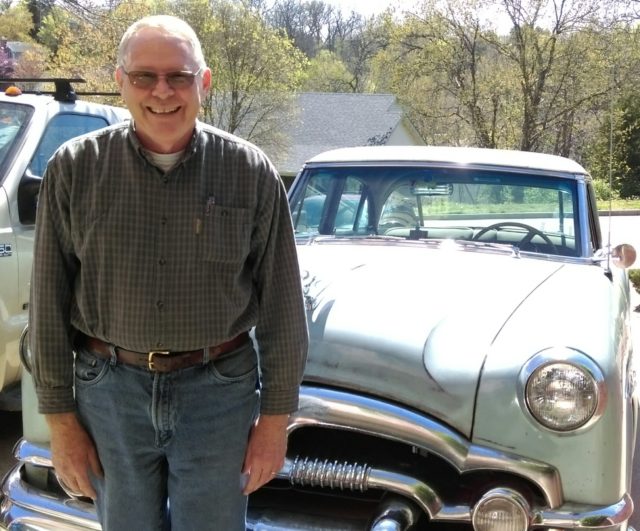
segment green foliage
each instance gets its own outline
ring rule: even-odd
[[[602,201],[607,201],[617,199],[619,198],[619,196],[610,184],[607,176],[604,178],[598,178],[594,179],[594,188],[597,200]]]
[[[582,162],[594,176],[599,200],[640,196],[640,94],[633,88],[640,85],[640,30],[620,17],[606,20],[599,0],[567,0],[557,12],[551,0],[425,0],[410,12],[390,11],[368,20],[356,14],[343,15],[337,6],[320,1],[273,0],[113,0],[97,3],[86,0],[20,0],[16,3],[0,0],[0,26],[5,37],[32,43],[33,12],[42,18],[37,20],[39,48],[34,46],[23,58],[20,71],[48,75],[80,76],[88,80],[87,89],[115,90],[113,79],[116,50],[121,34],[132,21],[151,13],[171,13],[190,22],[202,41],[205,57],[213,72],[213,90],[203,110],[204,120],[236,133],[280,154],[287,148],[285,134],[292,119],[290,103],[295,91],[390,92],[397,96],[413,125],[428,143],[523,149],[570,156]],[[494,10],[507,18],[510,32],[498,31],[487,14]],[[614,151],[609,162],[609,117],[614,116]],[[613,190],[608,185],[610,163],[613,177]]]
[[[302,89],[309,92],[352,92],[350,81],[352,77],[345,64],[338,58],[336,54],[327,50],[321,50],[316,56],[309,61],[305,74],[305,79]]]
[[[596,0],[563,3],[563,10],[552,11],[550,2],[504,0],[500,3],[512,26],[510,34],[497,34],[481,16],[482,11],[474,0],[426,1],[416,13],[390,22],[388,46],[374,58],[380,83],[400,97],[421,133],[430,143],[470,145],[547,152],[580,159],[594,135],[594,122],[607,100],[610,84],[611,61],[624,57],[624,74],[639,73],[637,48],[623,32],[615,33],[615,27],[594,23],[598,5]]]
[[[640,269],[630,269],[628,273],[629,273],[629,278],[631,283],[633,287],[636,291],[640,292]]]
[[[286,148],[285,132],[292,94],[302,85],[306,58],[281,32],[269,27],[254,9],[226,0],[215,0],[213,4],[213,15],[202,34],[208,60],[213,72],[213,87],[205,109],[205,119],[223,129],[240,135],[260,145],[266,150],[280,151]]]
[[[520,119],[514,112],[520,109],[517,70],[487,42],[489,35],[482,32],[478,21],[474,20],[470,12],[463,12],[459,18],[450,15],[435,2],[423,4],[422,12],[399,21],[387,20],[388,46],[374,58],[377,79],[400,98],[421,134],[431,144],[473,145],[483,147],[517,147],[513,129]]]
[[[625,199],[640,197],[640,94],[635,89],[629,91],[619,99],[615,107],[608,114],[610,119],[609,123],[604,123],[600,128],[599,135],[592,145],[588,155],[589,166],[598,183],[598,190],[605,190],[609,183],[609,174],[611,173],[612,192],[615,196]],[[601,193],[598,198],[606,199]]]
[[[57,76],[80,77],[88,81],[82,90],[95,91],[117,91],[113,76],[116,64],[117,47],[122,34],[132,22],[144,16],[160,11],[165,4],[152,1],[129,1],[120,3],[115,9],[94,10],[92,18],[80,18],[75,14],[63,8],[54,7],[42,21],[39,38],[51,52],[48,67],[49,75]]]
[[[30,33],[33,28],[33,22],[32,17],[25,2],[19,2],[8,7],[0,11],[0,36],[10,41],[19,41],[29,43],[33,42]]]

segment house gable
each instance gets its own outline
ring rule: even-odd
[[[272,157],[282,176],[294,176],[305,161],[323,151],[340,147],[350,147],[372,145],[424,145],[424,142],[403,112],[395,97],[390,94],[312,93],[299,93],[295,103],[296,110],[288,134],[290,141],[288,150]]]

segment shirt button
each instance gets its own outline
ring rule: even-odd
[[[168,221],[167,217],[165,216],[163,216],[160,221],[162,225],[166,225]]]
[[[162,341],[158,341],[156,344],[156,348],[160,349],[160,348],[164,347],[164,343]]]
[[[164,306],[164,302],[162,301],[157,301],[156,306],[158,310],[163,310]]]
[[[159,265],[164,266],[166,264],[166,260],[164,258],[160,258],[158,261]]]

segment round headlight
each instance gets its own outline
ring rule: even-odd
[[[529,521],[529,516],[528,505],[518,493],[508,489],[495,489],[485,494],[478,502],[473,510],[472,519],[472,523],[474,531],[524,531],[528,529]]]
[[[558,431],[568,431],[577,429],[587,423],[594,415],[598,406],[598,385],[592,374],[582,367],[566,361],[548,363],[535,369],[528,379],[525,393],[527,405],[534,418],[544,426],[550,429]]]

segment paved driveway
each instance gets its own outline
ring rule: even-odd
[[[20,437],[22,432],[21,416],[19,412],[0,412],[0,477],[2,477],[11,467],[15,462],[13,458],[13,448]]]

